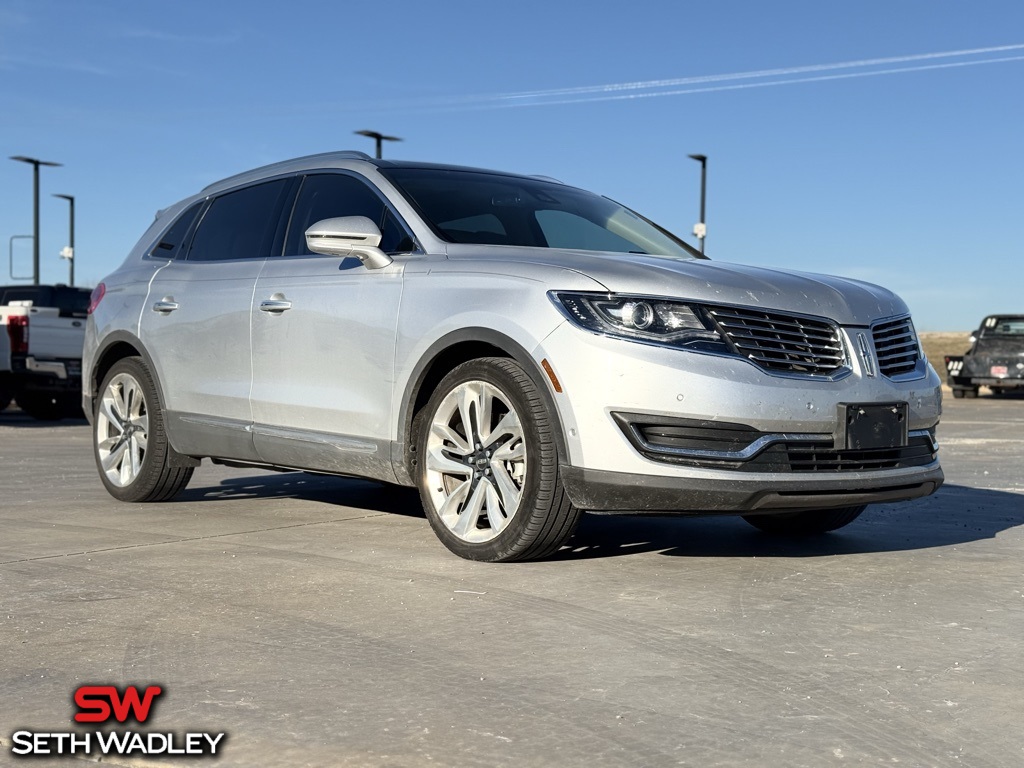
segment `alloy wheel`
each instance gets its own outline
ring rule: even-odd
[[[458,538],[470,544],[491,541],[506,528],[518,510],[522,501],[528,463],[528,454],[521,421],[509,398],[493,384],[478,380],[460,383],[441,401],[430,423],[426,446],[426,479],[428,490],[441,522]]]
[[[144,394],[141,385],[134,377],[122,372],[111,379],[103,393],[98,410],[96,435],[98,459],[102,470],[111,484],[118,487],[126,487],[136,480],[141,472],[148,445],[149,417]]]

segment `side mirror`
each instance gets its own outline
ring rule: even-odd
[[[382,237],[380,230],[369,218],[361,216],[350,216],[327,219],[317,222],[307,229],[305,233],[307,247],[311,251],[318,254],[344,257],[355,256],[369,269],[381,269],[394,261],[378,248]]]

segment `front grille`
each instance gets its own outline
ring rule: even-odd
[[[934,429],[911,432],[906,447],[857,450],[836,449],[830,435],[792,435],[761,432],[744,424],[677,418],[667,419],[636,414],[612,413],[613,417],[636,450],[648,459],[660,462],[693,467],[736,470],[744,472],[770,472],[791,473],[869,471],[925,466],[936,461],[938,447],[934,438]]]
[[[880,371],[884,376],[891,377],[915,371],[920,354],[917,338],[910,317],[879,323],[871,328]]]
[[[826,320],[734,307],[715,307],[708,310],[723,334],[742,356],[746,357],[763,369],[770,371],[809,375],[831,375],[844,366],[845,357],[837,326]]]
[[[933,443],[930,435],[914,435],[909,441],[908,446],[899,448],[886,448],[863,450],[836,450],[827,444],[786,444],[790,471],[801,472],[866,471],[885,469],[893,469],[928,465],[934,461],[936,457]]]

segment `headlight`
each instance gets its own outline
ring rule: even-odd
[[[683,347],[724,354],[732,354],[730,349],[703,310],[698,306],[657,297],[565,292],[550,292],[550,296],[556,305],[569,320],[580,327],[593,332],[627,339],[669,346]]]

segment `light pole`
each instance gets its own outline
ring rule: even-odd
[[[66,256],[69,262],[69,286],[74,287],[74,267],[75,255],[74,251],[75,245],[75,200],[74,196],[63,194],[55,194],[52,196],[69,201],[69,211],[70,215],[69,222],[69,246],[66,250]]]
[[[33,235],[33,285],[39,285],[40,281],[39,220],[39,166],[59,167],[63,164],[22,156],[12,156],[8,159],[33,164],[33,179],[34,183],[33,190],[34,212]]]
[[[384,135],[378,132],[367,130],[360,130],[353,132],[357,135],[359,135],[374,139],[376,143],[376,159],[382,159],[382,141],[403,141],[399,137]]]
[[[700,239],[700,252],[703,254],[705,250],[706,226],[705,210],[706,196],[706,178],[707,156],[700,154],[690,154],[689,157],[701,163],[701,184],[700,207],[700,220],[694,228],[694,234]]]

